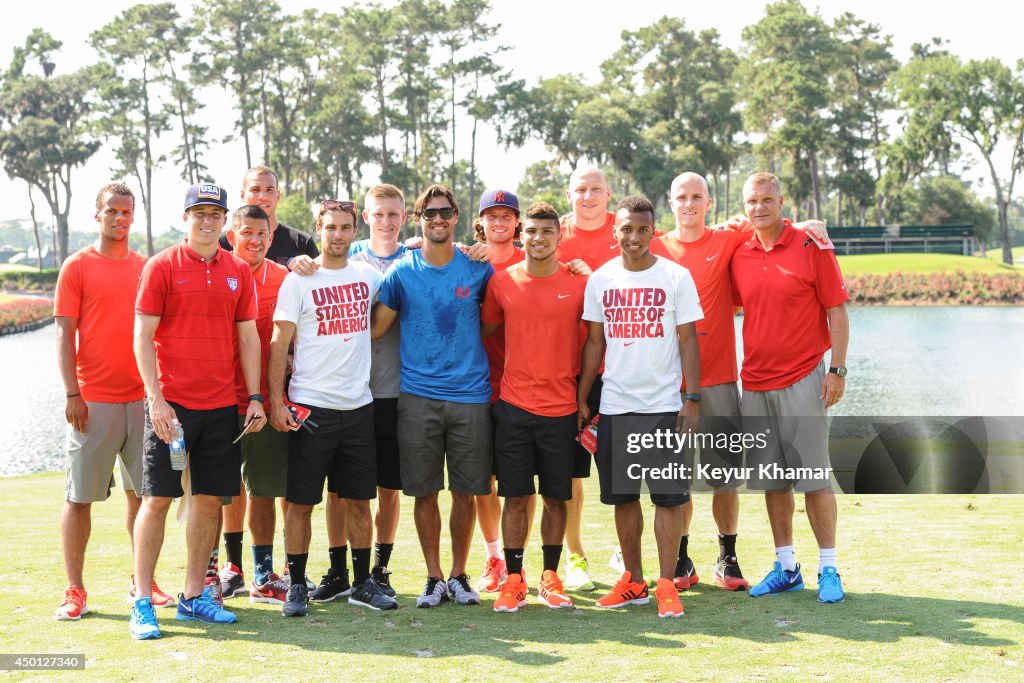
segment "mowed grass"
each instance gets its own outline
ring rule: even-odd
[[[0,581],[0,636],[3,652],[85,653],[90,677],[109,681],[148,678],[187,680],[326,678],[424,680],[947,680],[1019,680],[1024,674],[1024,606],[1019,588],[1024,577],[1024,496],[840,496],[839,564],[848,593],[845,604],[823,605],[815,602],[816,549],[799,499],[795,528],[798,556],[804,563],[809,590],[756,600],[710,586],[710,568],[717,551],[708,495],[697,496],[690,548],[701,575],[701,584],[682,596],[687,614],[681,619],[657,619],[655,604],[608,613],[592,605],[615,578],[605,564],[615,545],[611,511],[597,502],[596,479],[588,480],[584,536],[599,591],[574,595],[575,609],[552,611],[532,602],[517,614],[495,614],[489,595],[482,606],[416,610],[413,596],[422,589],[423,571],[407,498],[392,564],[400,609],[378,614],[343,603],[312,605],[307,619],[284,619],[276,606],[251,605],[244,597],[227,601],[240,617],[237,625],[211,626],[173,620],[172,610],[159,610],[164,637],[156,642],[131,642],[125,596],[130,565],[122,519],[125,498],[117,489],[109,502],[94,506],[93,536],[85,568],[91,614],[75,624],[52,619],[65,582],[57,532],[64,476],[47,474],[0,480],[5,557]],[[774,557],[761,496],[743,495],[739,553],[748,577],[760,579]],[[171,520],[156,577],[167,591],[180,590],[184,557],[183,533]],[[315,510],[310,572],[317,579],[328,563],[322,509]],[[540,575],[540,546],[536,528],[527,551],[527,576],[533,580]],[[648,530],[643,542],[646,567],[654,567],[653,538]],[[479,571],[484,558],[477,535],[470,571]],[[245,570],[251,571],[247,533]],[[278,537],[276,564],[284,560]]]
[[[38,266],[34,263],[31,265],[20,263],[11,264],[7,263],[0,264],[0,272],[6,271],[13,272],[23,272],[38,271]]]
[[[987,258],[994,260],[1000,263],[1002,262],[1002,251],[1001,247],[992,247],[986,251]],[[1015,265],[1024,262],[1024,246],[1011,247],[1013,258]]]
[[[1019,269],[1001,263],[998,259],[946,254],[874,254],[843,256],[839,254],[838,259],[844,274],[885,274],[900,271],[907,273],[929,273],[963,271],[994,272],[1013,272]]]

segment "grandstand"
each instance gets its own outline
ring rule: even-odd
[[[835,243],[836,253],[842,255],[891,253],[940,253],[964,255],[972,255],[976,247],[973,224],[945,224],[943,225],[909,225],[829,227],[829,233]]]

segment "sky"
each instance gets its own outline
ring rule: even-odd
[[[501,24],[500,41],[512,48],[499,57],[502,64],[529,84],[562,73],[581,73],[590,83],[599,80],[599,66],[619,45],[621,32],[647,26],[665,15],[682,16],[691,30],[718,29],[724,45],[740,48],[742,28],[761,19],[765,3],[748,0],[690,3],[665,0],[636,0],[619,4],[552,2],[548,0],[492,0],[492,20]],[[820,3],[804,0],[810,11],[817,9],[827,22],[846,11],[878,25],[893,38],[894,55],[902,62],[909,57],[911,45],[939,36],[947,40],[949,50],[965,59],[995,57],[1011,65],[1024,58],[1024,42],[1020,38],[1024,7],[998,0],[936,1],[922,5],[881,0],[829,0]],[[130,3],[104,0],[83,3],[55,0],[34,0],[29,11],[5,12],[5,29],[0,37],[0,68],[6,69],[14,46],[21,45],[33,28],[42,26],[65,45],[55,59],[59,72],[72,71],[97,59],[87,43],[89,34],[116,16]],[[496,141],[492,130],[485,127],[478,137],[478,164],[482,180],[488,187],[514,190],[527,165],[552,156],[537,143],[506,151]],[[104,147],[84,166],[73,172],[72,229],[93,231],[95,190],[111,179],[112,152]],[[160,232],[168,225],[179,225],[185,188],[176,168],[168,166],[157,170],[154,195],[154,232]],[[206,159],[215,180],[228,189],[229,197],[238,197],[246,161],[241,143],[235,142],[215,147]],[[26,185],[0,174],[0,220],[30,217]],[[298,13],[307,6],[334,12],[344,3],[319,0],[278,0],[285,12]],[[231,136],[231,112],[207,120],[213,139]],[[181,14],[191,14],[191,2],[177,2]],[[216,103],[208,97],[208,111],[216,111]],[[457,144],[468,152],[468,139]],[[547,31],[551,40],[538,39]],[[982,178],[980,167],[972,179]],[[137,218],[136,230],[143,226]]]

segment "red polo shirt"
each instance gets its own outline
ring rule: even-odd
[[[744,357],[741,375],[744,390],[767,391],[792,386],[815,368],[831,344],[826,310],[850,300],[833,250],[822,250],[808,237],[794,229],[787,220],[784,229],[774,246],[766,252],[755,235],[737,249],[732,259],[731,270],[735,303],[744,307],[743,335]]]
[[[253,274],[252,278],[257,306],[256,325],[260,340],[261,350],[260,381],[260,393],[266,398],[269,394],[267,367],[269,355],[269,347],[274,327],[273,316],[276,306],[279,290],[288,272],[287,268],[268,259],[264,259],[263,263]],[[244,416],[249,404],[248,397],[251,393],[247,390],[239,357],[236,353],[234,363],[239,414]],[[235,343],[237,346],[237,330]]]
[[[136,314],[153,315],[161,318],[154,336],[159,383],[165,399],[193,410],[206,410],[236,405],[234,360],[237,355],[236,323],[256,319],[256,306],[251,271],[248,264],[220,248],[212,258],[204,258],[188,247],[187,239],[180,244],[164,250],[149,260],[143,270],[135,308]]]
[[[732,283],[730,273],[730,263],[736,249],[750,238],[751,233],[726,229],[715,230],[705,227],[702,237],[693,242],[681,242],[672,234],[652,240],[650,250],[654,255],[665,257],[688,269],[694,280],[705,317],[696,322],[696,332],[699,345],[701,386],[706,387],[737,381],[737,371]]]

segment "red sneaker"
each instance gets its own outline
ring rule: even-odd
[[[544,570],[538,590],[538,598],[542,604],[554,609],[567,608],[572,606],[572,600],[565,594],[563,585],[557,573],[551,570]]]
[[[610,592],[596,601],[596,606],[603,608],[618,608],[633,604],[649,604],[649,594],[648,587],[645,581],[639,583],[633,582],[630,572],[626,570]]]
[[[87,604],[87,593],[83,588],[73,585],[69,585],[65,592],[64,599],[56,611],[56,620],[78,620],[84,615],[90,613]]]
[[[151,603],[154,608],[167,608],[176,607],[176,599],[172,596],[162,591],[159,587],[154,578],[151,588]],[[129,593],[127,599],[128,604],[134,606],[136,595],[134,577],[133,575],[130,580],[130,584]]]
[[[481,577],[476,584],[476,588],[478,592],[497,592],[502,582],[508,577],[506,561],[502,558],[488,557]]]
[[[510,574],[500,588],[500,595],[495,602],[493,607],[495,612],[516,612],[520,608],[525,606],[528,587],[521,574]]]
[[[687,558],[682,574],[674,578],[673,582],[677,590],[687,590],[695,585],[700,581],[694,565],[691,559]]]
[[[284,605],[287,599],[287,595],[289,587],[289,583],[280,577],[276,573],[272,573],[264,584],[257,584],[253,580],[250,585],[249,594],[251,603],[257,603],[279,605]]]
[[[680,617],[684,615],[684,608],[679,598],[679,594],[677,589],[672,580],[661,578],[657,581],[656,596],[660,618],[676,617]]]

